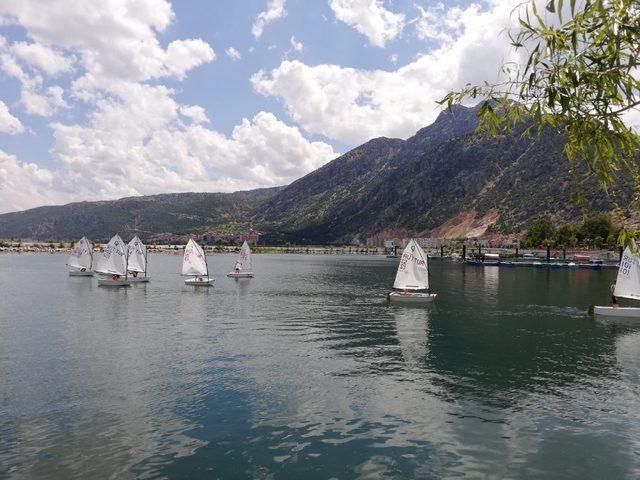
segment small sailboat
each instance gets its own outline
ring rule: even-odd
[[[69,276],[85,276],[89,277],[93,276],[92,266],[93,262],[93,246],[86,237],[82,237],[75,245],[73,250],[69,257],[67,265],[71,267],[69,271]]]
[[[640,256],[638,256],[638,248],[634,243],[632,248],[627,247],[624,252],[620,263],[613,296],[627,299],[640,300]],[[594,312],[595,316],[615,317],[634,318],[640,320],[640,307],[594,306]]]
[[[128,256],[128,250],[119,235],[116,234],[109,242],[101,254],[98,260],[98,265],[95,271],[103,276],[98,278],[98,286],[128,286],[132,283],[128,278],[127,272]]]
[[[129,280],[133,283],[144,283],[149,282],[150,279],[147,275],[147,251],[146,247],[137,235],[128,243],[128,264]],[[139,275],[144,273],[144,276]]]
[[[248,244],[245,240],[240,251],[234,267],[234,271],[227,274],[228,277],[235,278],[253,278],[254,274],[251,267],[251,252]]]
[[[190,239],[185,249],[183,257],[182,275],[192,276],[193,277],[185,280],[185,285],[200,286],[209,286],[213,285],[214,280],[209,276],[205,253],[200,245],[192,239]]]
[[[428,259],[425,255],[422,249],[414,239],[411,239],[403,251],[402,255],[393,286],[394,290],[388,294],[388,301],[396,303],[421,304],[431,302],[435,299],[436,294],[430,293]]]

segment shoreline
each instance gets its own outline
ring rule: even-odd
[[[262,246],[252,246],[252,254],[297,254],[320,255],[350,255],[385,256],[389,254],[389,250],[382,247],[350,246]],[[593,260],[600,260],[610,264],[619,262],[619,252],[612,250],[591,250],[583,248],[577,248],[569,250],[555,249],[551,251],[550,261],[572,261],[575,255],[587,255]],[[498,254],[502,260],[532,261],[536,260],[546,262],[546,249],[519,249],[516,257],[516,248],[483,248],[482,254],[487,253]],[[11,253],[26,254],[30,253],[69,254],[71,250],[70,245],[52,247],[34,242],[29,244],[11,245],[0,247],[0,253]],[[174,255],[183,253],[185,245],[147,245],[149,254]],[[208,254],[234,254],[239,252],[240,246],[203,246],[204,251]],[[431,259],[450,258],[452,254],[461,255],[462,248],[441,251],[439,248],[425,249]],[[94,253],[100,253],[106,244],[94,244]],[[475,252],[467,249],[467,259],[471,259],[477,256]],[[445,253],[443,258],[440,253]]]

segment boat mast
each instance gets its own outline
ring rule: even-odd
[[[125,257],[126,258],[125,271],[125,282],[128,278],[128,247],[127,245]]]
[[[205,262],[206,270],[206,277],[209,278],[208,267],[208,265],[206,257],[206,249],[205,251],[206,246],[206,244],[204,249],[203,247],[203,253]]]
[[[148,252],[146,246],[145,247],[145,269],[144,273],[146,279],[147,276],[147,272],[148,260]]]
[[[426,259],[428,278],[428,283],[429,285],[427,289],[427,293],[430,294],[431,276],[431,274],[429,264],[429,256],[427,252],[426,255]]]

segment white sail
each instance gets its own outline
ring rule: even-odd
[[[92,265],[92,251],[93,247],[86,237],[82,237],[76,244],[68,260],[68,265],[74,268],[90,270]]]
[[[250,248],[247,242],[245,241],[242,246],[237,259],[235,268],[239,267],[240,270],[251,271],[251,253]]]
[[[405,290],[418,290],[429,289],[429,284],[427,258],[419,245],[412,238],[402,253],[393,288]]]
[[[125,276],[127,271],[127,255],[125,245],[120,236],[116,234],[109,242],[101,254],[98,260],[98,267],[96,268],[96,272],[107,274]]]
[[[190,239],[185,249],[183,257],[182,275],[204,276],[208,275],[208,270],[205,257],[205,254],[203,250],[194,240]]]
[[[141,273],[146,272],[146,247],[139,238],[140,237],[136,236],[128,243],[128,270],[131,272],[137,272]]]
[[[640,258],[637,253],[637,247],[634,243],[633,248],[627,247],[624,252],[620,264],[614,292],[614,296],[618,297],[634,299],[640,299]]]

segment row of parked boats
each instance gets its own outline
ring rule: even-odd
[[[77,276],[91,277],[98,273],[98,285],[105,286],[128,286],[134,283],[144,283],[149,282],[151,278],[147,275],[148,263],[147,248],[140,239],[136,236],[126,245],[117,233],[109,242],[101,252],[94,265],[93,246],[86,236],[79,240],[75,245],[67,263],[70,268],[69,276]],[[184,250],[181,274],[190,277],[185,280],[185,284],[199,287],[213,285],[214,279],[210,276],[206,256],[201,246],[191,238]],[[233,278],[253,278],[254,274],[251,268],[251,250],[246,240],[242,245],[233,269],[227,276]]]

